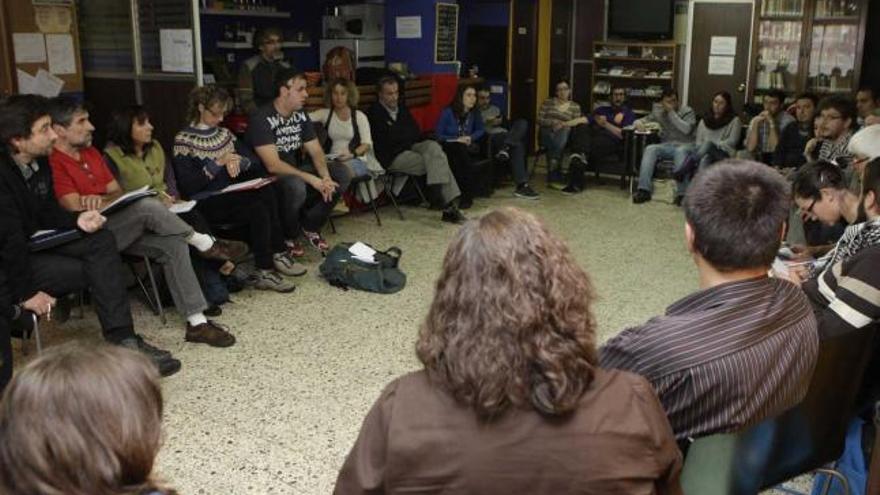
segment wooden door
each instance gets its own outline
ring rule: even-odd
[[[709,111],[712,97],[716,92],[727,91],[732,95],[735,111],[739,112],[747,97],[749,66],[751,58],[750,45],[752,35],[753,3],[717,3],[695,2],[690,5],[693,9],[690,42],[691,49],[686,102],[699,113]],[[731,37],[735,37],[735,55],[728,55],[730,46],[725,46]],[[732,61],[732,73],[727,72]]]
[[[524,118],[529,122],[530,128],[529,136],[533,136],[536,107],[535,100],[537,64],[537,8],[535,0],[513,0],[512,4],[513,12],[513,32],[511,78],[510,85],[511,109],[511,119]],[[531,149],[534,139],[527,139]]]
[[[13,93],[15,89],[13,81],[14,68],[10,37],[7,24],[6,5],[0,5],[0,98],[3,98]]]

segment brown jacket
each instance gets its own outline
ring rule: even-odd
[[[459,404],[447,393],[430,384],[424,371],[405,375],[388,385],[367,415],[359,436],[339,475],[334,493],[341,495],[356,494],[554,494],[682,494],[679,484],[681,457],[664,412],[650,385],[642,378],[626,372],[597,370],[594,382],[582,398],[579,409],[565,418],[549,419],[532,410],[512,410],[492,423],[480,423],[471,409]]]

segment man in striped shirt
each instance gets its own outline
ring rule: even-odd
[[[768,278],[767,273],[779,247],[790,205],[789,188],[782,176],[765,165],[747,161],[728,160],[698,174],[684,201],[686,242],[699,272],[700,290],[671,305],[664,315],[656,317],[639,327],[627,329],[607,342],[600,351],[601,366],[626,370],[643,375],[653,384],[678,440],[741,429],[797,404],[805,396],[818,353],[817,323],[805,294],[786,280]]]

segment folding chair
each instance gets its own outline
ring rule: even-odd
[[[873,325],[847,334],[828,338],[821,342],[818,359],[807,394],[802,402],[777,417],[771,418],[741,432],[715,435],[698,439],[689,448],[682,476],[682,485],[685,492],[703,495],[754,495],[760,490],[770,488],[803,474],[817,471],[826,473],[841,481],[845,479],[830,464],[841,456],[848,426],[856,413],[858,396],[865,378],[868,363],[874,351],[873,341],[877,326]],[[798,493],[786,488],[788,493]]]
[[[163,324],[167,322],[158,288],[152,267],[152,263],[149,257],[145,255],[122,254],[122,259],[131,272],[137,282],[142,294],[151,310],[158,316]],[[146,273],[146,281],[137,271],[136,266],[138,263],[142,263]],[[147,283],[150,285],[148,290]]]

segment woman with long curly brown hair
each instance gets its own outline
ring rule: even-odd
[[[66,344],[49,350],[17,373],[0,403],[0,493],[7,495],[173,495],[175,491],[162,488],[153,475],[154,463],[161,445],[163,402],[157,369],[141,354],[116,346],[87,347],[81,344]]]
[[[335,494],[425,493],[540,494],[589,493],[681,493],[678,480],[682,461],[664,412],[649,383],[634,374],[599,369],[595,344],[595,322],[590,309],[595,296],[587,274],[577,265],[567,247],[533,215],[507,207],[465,224],[454,238],[446,254],[433,301],[419,335],[415,350],[425,369],[400,377],[387,386],[366,418],[357,441],[338,476]]]

